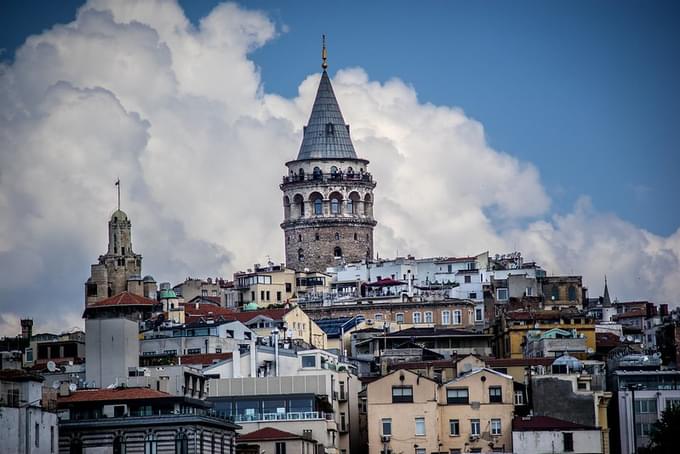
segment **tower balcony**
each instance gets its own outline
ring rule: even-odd
[[[332,184],[349,183],[355,185],[366,185],[372,188],[376,185],[372,178],[371,174],[366,172],[358,173],[347,173],[338,172],[334,173],[324,173],[302,174],[304,175],[295,174],[283,177],[280,187],[282,189],[293,186],[313,185],[322,184]]]
[[[285,229],[289,228],[304,227],[309,227],[314,228],[345,225],[366,226],[373,227],[378,224],[373,217],[368,215],[331,215],[325,214],[323,215],[315,215],[286,219],[281,224],[281,228]]]

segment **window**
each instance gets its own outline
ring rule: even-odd
[[[331,213],[334,214],[339,214],[340,210],[340,201],[336,198],[332,198],[331,201]]]
[[[50,452],[54,452],[55,443],[54,430],[54,426],[51,426],[50,429]]]
[[[383,418],[382,421],[382,435],[391,435],[392,433],[392,419],[390,418]]]
[[[320,237],[319,233],[315,233],[315,241],[319,241]]]
[[[342,412],[340,414],[340,420],[341,418],[340,425],[340,429],[341,431],[345,431],[346,429],[346,413]]]
[[[126,450],[125,442],[122,435],[119,435],[114,438],[113,445],[113,454],[125,454]]]
[[[337,258],[338,258],[342,257],[342,249],[339,247],[335,247],[334,250],[334,257]]]
[[[514,404],[518,406],[523,405],[524,405],[524,396],[522,391],[516,391],[514,394]]]
[[[652,413],[656,414],[657,410],[656,399],[635,399],[635,414],[648,413]]]
[[[412,386],[392,386],[392,403],[413,403],[413,391]]]
[[[199,348],[191,348],[186,350],[188,355],[197,354],[201,354],[201,349]]]
[[[395,317],[396,322],[399,324],[403,324],[404,322],[404,314],[402,313],[397,313]]]
[[[441,312],[441,321],[443,325],[449,325],[451,321],[450,318],[450,311],[446,310]]]
[[[453,448],[449,450],[449,454],[461,454],[462,452],[461,448]]]
[[[340,240],[340,236],[339,232],[335,232],[335,233],[334,237],[336,241],[339,240]]]
[[[144,440],[144,454],[156,454],[157,448],[157,441],[154,434],[150,433],[148,434],[147,434]]]
[[[465,275],[464,278],[464,283],[471,283],[471,276],[469,275]]]
[[[533,288],[531,287],[526,287],[525,291],[525,295],[531,297],[529,296],[533,296]]]
[[[286,454],[286,443],[284,442],[276,442],[275,447],[275,454]]]
[[[270,301],[270,291],[266,291],[266,300],[269,301]]]
[[[495,386],[489,388],[489,402],[494,403],[502,403],[502,388],[500,387],[495,387]]]
[[[374,317],[375,319],[375,321],[382,321],[383,319],[383,314],[381,313],[376,313]]]
[[[298,259],[300,262],[304,261],[304,252],[302,248],[301,248],[299,249],[298,250]]]
[[[349,198],[347,201],[347,211],[351,214],[355,214],[355,210],[354,205],[352,198]],[[355,235],[355,240],[356,238],[356,233]]]
[[[39,435],[40,427],[39,423],[35,423],[34,437],[34,441],[35,447],[39,447],[40,433]]]
[[[475,320],[476,322],[483,321],[483,309],[481,308],[475,308]]]
[[[449,421],[450,435],[453,436],[459,436],[460,434],[460,429],[459,420],[457,419],[450,419]]]
[[[576,288],[572,285],[571,284],[568,288],[568,300],[572,302],[577,300],[577,295]]]
[[[471,419],[470,421],[470,425],[471,429],[470,432],[472,436],[479,436],[481,431],[480,420],[478,419]]]
[[[286,283],[285,286],[285,290],[287,293],[291,293],[292,291],[292,284],[290,283]]]
[[[640,437],[646,436],[647,437],[651,435],[653,424],[648,422],[636,422],[636,434],[639,438]]]
[[[310,367],[316,367],[316,356],[312,355],[305,355],[307,356],[302,356],[302,366],[303,368]]]
[[[302,242],[302,236],[300,233],[298,236],[298,242]]]
[[[276,298],[277,302],[280,302],[282,299],[282,293],[279,291],[277,291],[276,294]]]
[[[469,404],[469,397],[468,388],[448,388],[447,391],[447,404]]]
[[[412,321],[414,324],[418,324],[421,323],[421,313],[419,312],[414,312],[412,315]]]
[[[470,292],[468,298],[471,299],[476,299],[477,297],[477,293],[475,292]]]
[[[113,409],[114,409],[114,417],[123,417],[125,413],[125,405],[115,405]]]
[[[553,301],[559,299],[559,288],[555,285],[553,285],[551,289],[551,298]]]
[[[453,323],[454,325],[458,325],[462,324],[462,312],[459,310],[455,310],[453,313]]]
[[[72,439],[70,445],[70,451],[69,449],[70,454],[82,454],[83,451],[82,442],[81,440],[76,438],[77,439]]]
[[[425,422],[425,418],[423,417],[416,417],[415,420],[415,435],[418,436],[425,436],[426,434]]]
[[[433,323],[433,313],[430,311],[428,311],[424,313],[424,322],[427,323]]]
[[[415,450],[415,454],[426,454],[426,449],[424,448],[416,448]]]
[[[490,432],[492,436],[496,436],[501,435],[501,419],[491,419],[490,430]]]
[[[323,212],[323,202],[321,198],[316,198],[313,203],[314,209],[314,214],[317,215],[321,215]]]
[[[260,300],[263,301],[265,300],[265,291],[263,290],[261,290],[260,296]]]
[[[665,402],[666,406],[666,410],[669,410],[673,408],[674,407],[680,407],[680,399],[671,399],[667,398]]]
[[[497,300],[501,301],[505,301],[508,300],[508,289],[506,288],[498,288],[497,291]]]
[[[563,433],[563,439],[564,451],[567,452],[573,452],[574,448],[573,443],[573,433]]]

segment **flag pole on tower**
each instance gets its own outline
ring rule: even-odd
[[[118,177],[114,185],[117,187],[118,211],[119,209],[120,211],[120,180]]]

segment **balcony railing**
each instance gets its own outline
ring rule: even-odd
[[[317,182],[321,183],[328,182],[338,182],[342,181],[361,182],[365,182],[369,183],[372,182],[372,175],[369,173],[355,173],[349,174],[340,172],[333,174],[329,173],[321,174],[310,174],[300,175],[296,174],[288,176],[284,176],[283,179],[282,184],[309,182]]]
[[[249,422],[272,421],[282,421],[305,420],[333,420],[334,418],[332,413],[328,413],[313,411],[309,412],[297,412],[275,413],[261,413],[228,415],[225,412],[224,417],[231,419],[235,422]]]

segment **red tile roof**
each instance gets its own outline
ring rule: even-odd
[[[616,334],[608,332],[602,333],[596,333],[596,347],[616,347],[621,344],[620,338]]]
[[[173,397],[172,395],[164,392],[158,391],[148,388],[137,387],[131,388],[122,388],[104,389],[88,389],[76,391],[67,396],[58,396],[58,404],[98,401],[118,401],[144,399],[156,399]]]
[[[157,301],[124,291],[111,297],[88,305],[87,308],[89,308],[119,306],[136,306],[140,305],[147,306],[152,306],[158,304]]]
[[[266,427],[244,435],[240,435],[237,440],[239,442],[260,441],[279,440],[284,440],[301,439],[301,436],[270,427]]]
[[[556,358],[543,358],[489,358],[486,360],[487,366],[491,368],[510,367],[533,366],[539,366],[537,365],[547,366],[551,365]]]
[[[579,424],[547,416],[533,416],[531,417],[517,417],[513,418],[512,431],[540,431],[563,430],[596,430],[598,428]]]
[[[234,315],[235,319],[242,322],[242,323],[246,323],[251,320],[259,316],[267,317],[277,321],[283,319],[284,315],[291,311],[292,308],[288,309],[284,308],[275,308],[273,309],[264,309],[253,311],[236,312]]]
[[[189,304],[187,303],[183,305],[187,322],[196,320],[202,317],[207,318],[217,318],[221,316],[225,319],[231,320],[235,320],[236,312],[232,310],[214,305],[209,303],[205,304]]]
[[[217,362],[232,358],[232,352],[226,353],[216,353],[202,354],[188,355],[180,356],[179,360],[182,365],[211,365]]]

